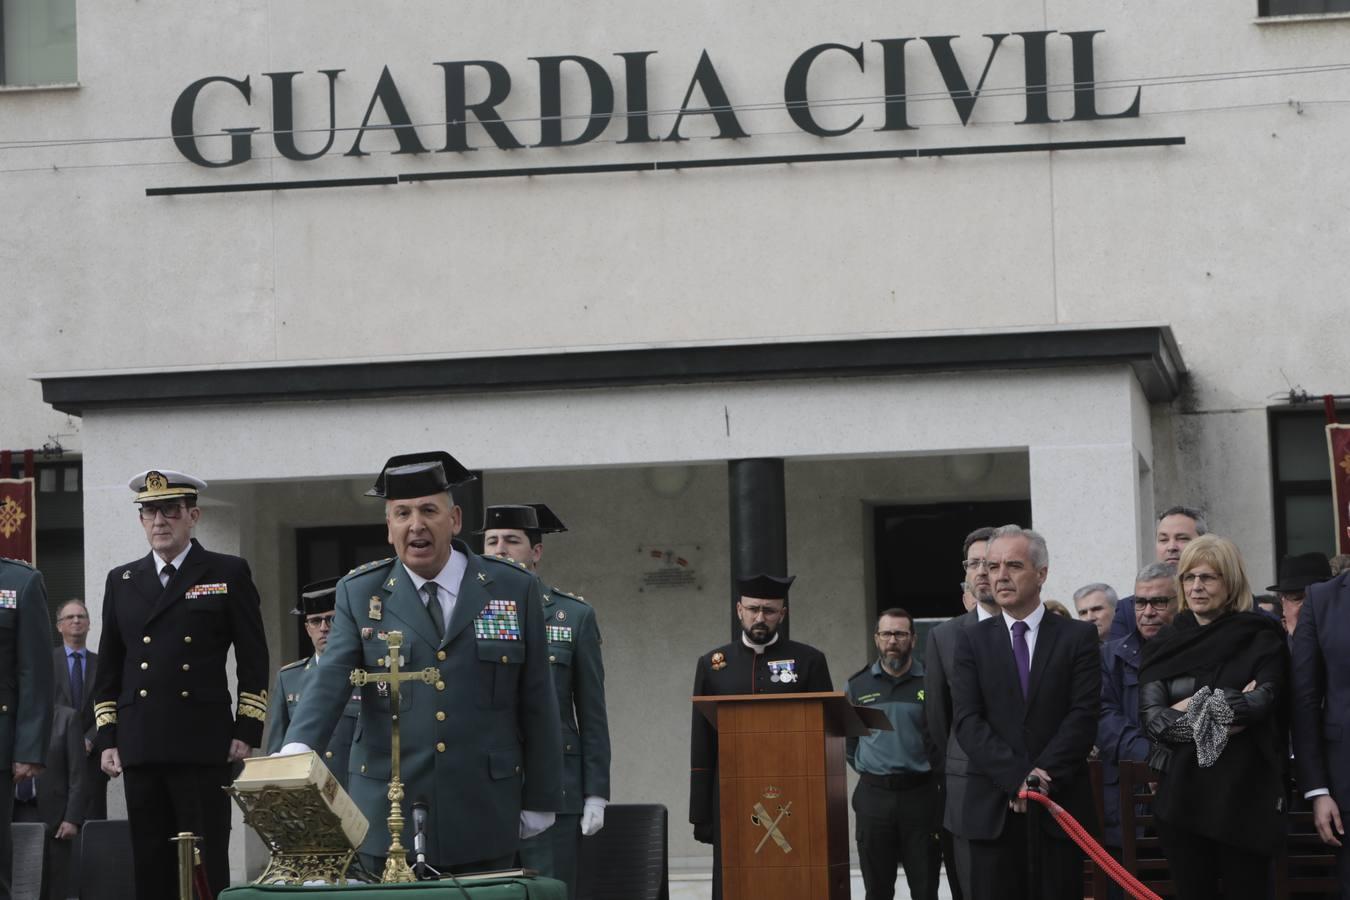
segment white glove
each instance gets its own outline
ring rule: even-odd
[[[556,813],[550,811],[546,812],[527,810],[522,810],[520,814],[519,837],[525,839],[535,836],[545,831],[555,823]]]
[[[584,803],[580,826],[583,836],[592,836],[604,827],[604,815],[607,802],[604,798],[596,796],[586,796]]]
[[[281,750],[270,755],[273,756],[287,755],[311,752],[312,748],[306,744],[299,742],[292,742],[284,745]]]

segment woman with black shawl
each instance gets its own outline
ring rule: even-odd
[[[1284,779],[1288,742],[1288,649],[1280,623],[1253,610],[1253,598],[1238,549],[1225,538],[1207,534],[1186,545],[1177,570],[1182,609],[1172,624],[1145,645],[1139,678],[1141,718],[1154,747],[1148,763],[1160,776],[1154,808],[1159,835],[1180,899],[1247,898],[1265,900],[1272,852],[1284,836]]]

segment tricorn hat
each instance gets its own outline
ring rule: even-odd
[[[387,499],[409,499],[446,491],[454,486],[475,480],[476,476],[445,451],[429,451],[392,456],[388,459],[373,487],[365,492],[366,496]],[[391,473],[397,482],[396,487],[389,487]]]
[[[1319,551],[1284,557],[1280,563],[1277,583],[1266,588],[1270,591],[1290,593],[1304,590],[1310,585],[1329,580],[1332,576],[1328,558]]]
[[[151,469],[139,473],[130,479],[129,486],[136,494],[134,500],[141,503],[162,501],[196,496],[208,486],[205,482],[193,476],[169,469]]]
[[[783,599],[786,603],[790,586],[795,580],[795,576],[778,577],[766,574],[758,574],[738,579],[739,596],[760,599]]]
[[[541,534],[561,533],[567,531],[566,525],[544,504],[521,504],[519,505],[495,505],[486,507],[483,526],[477,533],[481,534],[490,529],[512,529]]]
[[[313,582],[304,586],[301,591],[298,606],[290,612],[298,616],[306,617],[332,611],[335,607],[336,586],[340,577],[331,577]]]

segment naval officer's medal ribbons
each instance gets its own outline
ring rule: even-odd
[[[0,589],[0,608],[7,609],[17,609],[17,590],[11,589]]]
[[[798,679],[794,658],[784,660],[771,660],[766,662],[770,672],[770,681],[774,683],[795,683]]]
[[[482,640],[521,640],[517,603],[513,600],[492,599],[480,612],[474,621],[475,638]]]
[[[228,595],[228,585],[224,583],[197,584],[185,593],[185,599],[192,599],[205,596]]]

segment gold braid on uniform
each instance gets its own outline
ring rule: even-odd
[[[105,701],[95,704],[94,708],[96,716],[96,728],[101,728],[107,725],[116,725],[118,720],[117,713],[117,701]]]
[[[267,710],[267,691],[265,690],[258,694],[243,691],[239,691],[238,710],[238,715],[250,717],[265,722]]]

